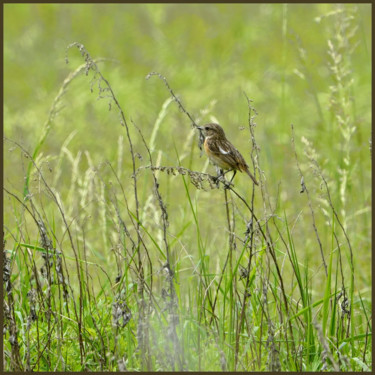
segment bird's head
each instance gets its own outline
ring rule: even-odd
[[[209,123],[202,126],[198,127],[198,129],[202,130],[205,136],[205,137],[209,137],[213,136],[216,137],[225,138],[225,134],[223,129],[219,124],[213,123]]]

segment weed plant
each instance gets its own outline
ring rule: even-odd
[[[206,160],[198,158],[202,150],[202,137],[197,126],[207,118],[214,120],[214,101],[195,115],[170,83],[174,80],[154,71],[146,76],[149,87],[162,86],[165,97],[149,133],[140,115],[134,118],[130,107],[124,106],[102,65],[108,60],[93,58],[82,43],[73,43],[66,48],[67,62],[78,48],[83,63],[65,79],[49,111],[42,134],[32,152],[19,141],[4,137],[5,153],[22,171],[22,178],[6,181],[4,188],[5,215],[3,265],[4,371],[372,371],[370,276],[367,267],[357,256],[370,251],[369,169],[360,165],[363,155],[369,167],[371,154],[368,146],[363,150],[363,132],[359,128],[360,117],[356,106],[351,61],[354,52],[352,40],[358,31],[353,25],[356,14],[338,6],[335,11],[315,20],[322,23],[328,16],[334,31],[326,46],[331,82],[324,107],[314,84],[306,52],[299,37],[294,38],[299,64],[296,75],[305,81],[320,117],[318,127],[323,137],[321,142],[315,144],[299,124],[291,124],[285,161],[294,171],[294,179],[287,182],[294,188],[277,187],[257,136],[262,129],[255,103],[243,91],[241,105],[247,109],[247,123],[241,135],[249,141],[246,158],[260,185],[256,188],[245,175],[237,174],[232,185],[216,179]],[[85,74],[83,81],[99,99],[100,111],[105,111],[104,102],[118,124],[107,131],[117,133],[112,159],[95,164],[93,152],[81,149],[75,154],[70,146],[77,132],[69,134],[57,153],[46,153],[44,148],[71,88]],[[192,126],[185,138],[166,138],[160,130],[173,109],[179,108],[173,118],[181,127]],[[287,122],[287,86],[282,79],[280,122]],[[283,8],[283,37],[286,44],[288,6]],[[353,196],[363,195],[362,205],[355,210],[350,202]],[[285,45],[280,47],[282,60],[287,58]]]

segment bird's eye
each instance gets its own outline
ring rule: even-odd
[[[205,130],[209,130],[209,126],[208,128],[206,125]]]

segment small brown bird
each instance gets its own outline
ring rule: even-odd
[[[238,169],[241,172],[246,172],[253,181],[255,185],[259,185],[255,178],[250,172],[247,164],[243,157],[239,152],[226,137],[223,128],[218,124],[210,123],[197,128],[203,131],[205,137],[204,146],[205,151],[210,160],[219,169],[221,177],[224,175],[223,170],[226,170],[225,174],[230,171],[235,171],[230,181],[231,183]]]

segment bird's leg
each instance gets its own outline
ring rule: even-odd
[[[234,173],[230,181],[229,182],[225,179],[225,175],[229,172],[233,171],[233,169],[226,170],[225,173],[222,168],[216,167],[217,172],[218,176],[216,178],[217,181],[214,181],[217,183],[220,178],[222,178],[224,186],[225,189],[229,188],[232,183],[232,181],[236,173],[236,170],[234,170]]]
[[[225,174],[223,170],[224,169],[219,168],[219,177],[223,178],[224,180],[225,178],[225,176],[224,178]]]
[[[237,172],[237,170],[234,170],[234,172],[230,181],[229,184],[231,184]]]
[[[225,189],[228,189],[232,184],[233,179],[237,172],[235,169],[232,177],[230,181],[228,182],[229,181],[225,181],[224,186]],[[231,171],[233,170],[230,170],[226,171],[226,173],[230,171]]]
[[[231,171],[233,171],[233,169],[230,169],[224,172],[223,169],[216,166],[217,176],[216,178],[215,176],[215,182],[218,186],[218,184],[221,178],[222,179],[224,186],[225,189],[227,189],[232,185],[232,181],[236,173],[236,170],[234,170],[234,173],[230,181],[228,182],[225,178],[225,174]]]
[[[214,182],[218,185],[220,179],[224,176],[223,171],[222,169],[217,166],[215,166],[217,174],[218,175],[214,178]]]

